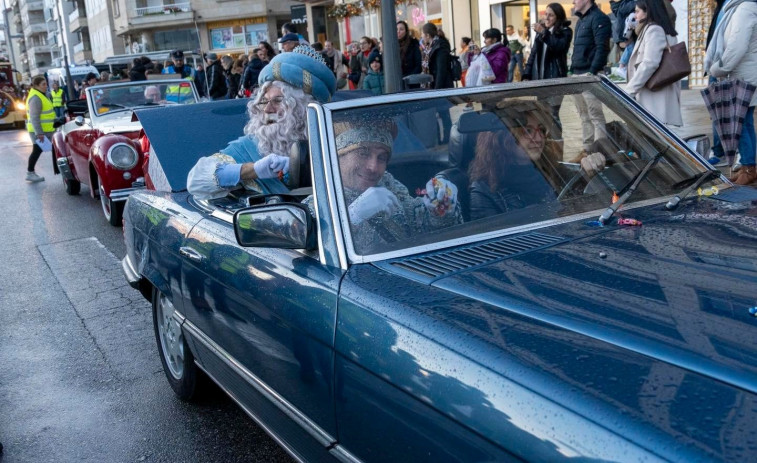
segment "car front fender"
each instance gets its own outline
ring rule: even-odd
[[[101,186],[108,198],[111,191],[131,188],[134,181],[138,178],[143,176],[142,169],[143,155],[137,142],[123,135],[115,134],[101,136],[92,146],[89,157],[90,171],[92,190]],[[110,148],[119,143],[127,144],[131,146],[136,150],[138,158],[136,163],[130,170],[122,170],[111,165],[107,158],[107,154]]]

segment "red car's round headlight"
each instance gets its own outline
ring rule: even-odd
[[[128,170],[134,167],[138,161],[138,153],[134,147],[125,143],[117,143],[110,147],[107,153],[107,159],[110,164],[119,169],[124,170]]]

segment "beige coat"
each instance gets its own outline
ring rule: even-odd
[[[680,99],[681,86],[679,81],[654,92],[645,88],[645,84],[658,68],[662,58],[663,50],[669,45],[677,44],[677,38],[670,36],[666,36],[662,28],[655,24],[650,24],[644,28],[640,37],[636,42],[628,64],[628,81],[625,91],[664,124],[682,126],[682,121]]]
[[[757,2],[743,2],[736,10],[730,22],[726,27],[724,37],[725,41],[723,53],[720,59],[712,65],[709,71],[710,75],[721,78],[728,77],[740,79],[757,86]],[[757,106],[757,91],[752,98],[750,106]]]

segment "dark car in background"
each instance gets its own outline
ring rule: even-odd
[[[202,377],[210,377],[299,461],[414,461],[755,461],[757,448],[757,190],[732,185],[683,142],[606,79],[583,77],[545,82],[410,93],[308,107],[308,141],[292,150],[291,166],[307,166],[289,179],[290,194],[238,190],[221,199],[200,200],[186,192],[186,175],[198,157],[213,151],[172,149],[157,133],[179,131],[185,144],[209,131],[183,125],[145,126],[165,173],[165,191],[133,192],[124,211],[125,276],[152,304],[157,345],[169,383],[181,399],[196,399]],[[336,126],[353,121],[391,123],[397,133],[387,171],[418,196],[431,176],[455,180],[463,222],[393,240],[355,241],[335,137]],[[507,211],[473,219],[470,168],[484,133],[514,136],[542,137],[560,155],[561,176],[551,177],[550,194],[529,205],[511,201]],[[608,160],[602,171],[590,178],[582,164],[582,128],[574,98],[590,93],[601,102],[607,124],[596,150]],[[561,101],[554,124],[512,127],[508,107],[513,102]],[[243,120],[243,110],[218,106],[216,124],[224,124],[223,115]],[[519,189],[508,194],[527,197],[531,182],[518,182]],[[312,194],[314,212],[300,202]],[[195,106],[189,113],[211,110]]]
[[[149,145],[143,136],[140,123],[134,116],[134,110],[140,108],[155,108],[176,105],[187,105],[197,103],[199,99],[193,83],[187,80],[164,79],[138,82],[125,82],[97,85],[86,89],[86,100],[76,100],[68,102],[67,107],[71,117],[53,137],[53,154],[57,169],[61,174],[66,192],[70,195],[78,195],[82,184],[90,186],[90,196],[101,201],[104,217],[114,226],[120,226],[124,204],[131,192],[144,187],[143,161]]]

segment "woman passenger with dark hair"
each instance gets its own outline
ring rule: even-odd
[[[494,111],[504,123],[502,130],[480,133],[477,140],[475,157],[469,168],[470,190],[470,219],[475,220],[524,208],[530,205],[556,201],[558,194],[575,173],[558,162],[563,158],[558,144],[548,140],[552,127],[551,115],[545,104],[530,100],[511,100],[500,102]],[[602,153],[593,153],[581,159],[581,168],[584,174],[582,181],[577,183],[572,191],[582,191],[589,179],[604,168],[606,160]]]
[[[663,51],[668,47],[677,43],[676,32],[669,14],[661,0],[637,0],[635,11],[636,19],[641,28],[628,64],[628,82],[625,88],[626,92],[663,123],[678,126],[682,126],[682,119],[680,103],[680,80],[655,91],[649,90],[645,86],[650,77],[656,72],[661,63]]]
[[[422,71],[422,57],[418,40],[411,35],[408,25],[405,21],[401,20],[397,22],[397,37],[399,42],[400,52],[401,69],[402,77],[415,74],[420,74]]]

